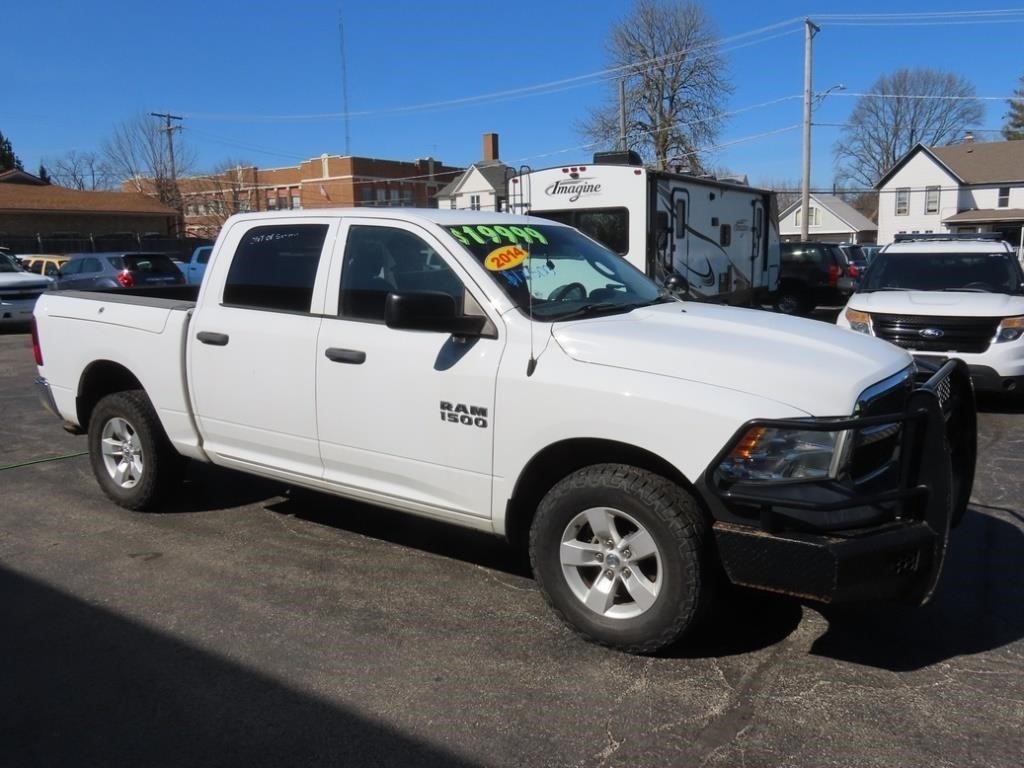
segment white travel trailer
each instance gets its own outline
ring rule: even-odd
[[[670,284],[688,298],[744,305],[777,289],[780,259],[777,208],[774,193],[742,184],[644,168],[635,152],[596,153],[594,164],[562,166],[535,171],[525,168],[508,180],[509,211],[548,218],[573,226],[615,251],[661,284]]]

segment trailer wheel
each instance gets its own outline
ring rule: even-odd
[[[170,444],[149,399],[142,390],[130,390],[107,395],[98,402],[89,420],[88,439],[91,467],[103,492],[118,505],[133,510],[151,510],[159,503],[180,479],[183,460]]]
[[[682,488],[659,475],[627,465],[607,464],[581,468],[555,485],[542,500],[530,531],[530,556],[534,575],[548,603],[577,633],[600,644],[634,653],[652,653],[673,643],[693,627],[709,601],[710,572],[706,563],[707,523],[689,494]]]

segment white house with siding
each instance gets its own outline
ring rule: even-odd
[[[840,243],[875,243],[877,227],[873,222],[846,202],[834,195],[812,193],[809,200],[808,211],[808,238],[813,241]],[[798,200],[782,211],[779,216],[779,229],[781,240],[786,241],[801,240],[802,203]]]
[[[510,169],[498,159],[498,135],[493,133],[483,134],[483,160],[473,165],[438,192],[436,196],[439,209],[468,209],[500,212],[506,209],[506,186]]]
[[[975,142],[969,139],[959,144],[942,147],[915,146],[875,185],[879,193],[878,243],[892,242],[896,234],[999,232],[1012,245],[1021,246],[1024,238],[1024,141],[1000,142]]]

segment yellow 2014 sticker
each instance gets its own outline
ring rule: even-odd
[[[528,256],[528,252],[524,249],[516,245],[507,245],[495,249],[486,255],[484,262],[485,268],[491,271],[501,271],[514,268],[522,264]]]

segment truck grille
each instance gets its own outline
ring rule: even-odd
[[[7,301],[38,299],[46,289],[43,287],[32,287],[34,288],[16,289],[0,289],[0,300]]]
[[[997,317],[981,317],[908,316],[904,315],[872,314],[872,325],[876,336],[907,349],[925,352],[949,352],[980,353],[987,350],[1001,318]]]
[[[892,468],[899,458],[902,439],[902,427],[899,421],[862,428],[855,432],[850,465],[851,478],[858,484],[868,482],[888,468]],[[912,380],[908,375],[888,388],[871,394],[869,398],[860,402],[858,406],[858,415],[865,417],[878,416],[885,414],[901,414],[905,411],[907,400],[913,386]]]

